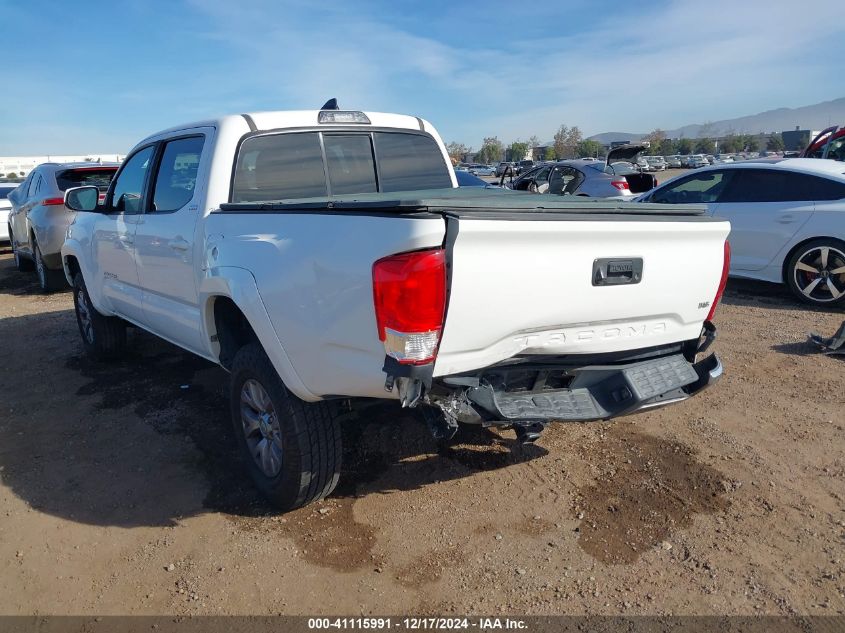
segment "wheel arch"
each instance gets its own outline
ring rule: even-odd
[[[201,317],[206,338],[210,345],[210,354],[220,365],[229,370],[235,354],[240,347],[253,340],[259,343],[271,361],[285,386],[303,401],[316,401],[322,399],[309,390],[298,375],[277,334],[259,293],[253,276],[249,270],[235,267],[220,267],[209,271],[209,275],[202,281],[200,295]]]
[[[781,276],[783,284],[788,284],[788,271],[787,269],[790,261],[796,252],[811,242],[819,240],[832,240],[845,243],[845,239],[829,235],[815,235],[817,236],[808,237],[803,239],[791,247],[784,257],[781,267]]]

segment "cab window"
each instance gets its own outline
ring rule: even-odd
[[[140,150],[127,160],[115,180],[109,204],[112,210],[129,214],[134,214],[139,212],[145,182],[153,154],[154,146],[149,146]]]
[[[196,185],[199,164],[204,142],[204,137],[200,136],[172,140],[165,144],[155,181],[152,211],[157,212],[164,212],[175,211],[183,207],[192,199]]]

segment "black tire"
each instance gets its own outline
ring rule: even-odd
[[[23,256],[15,245],[15,241],[14,237],[10,232],[10,240],[12,247],[15,264],[18,271],[23,272],[31,272],[34,268],[34,262],[31,260]]]
[[[834,270],[841,270],[845,265],[845,242],[832,238],[819,238],[808,242],[794,251],[788,260],[784,270],[785,281],[793,295],[804,303],[821,307],[845,306],[845,273],[830,274]],[[798,269],[799,263],[818,270],[818,275],[808,270]],[[822,249],[827,249],[827,266],[822,265]],[[838,297],[834,296],[834,290],[842,293]],[[812,290],[811,285],[818,279]]]
[[[126,324],[121,318],[104,316],[96,310],[91,302],[81,273],[77,273],[74,279],[74,305],[77,322],[86,353],[98,360],[108,360],[120,357],[125,351],[127,338],[126,333]]]
[[[333,491],[339,479],[341,464],[341,428],[328,402],[307,403],[299,399],[288,391],[259,343],[248,343],[235,354],[231,375],[230,408],[234,430],[248,471],[258,489],[276,507],[284,511],[289,511],[325,497]],[[241,395],[249,380],[259,384],[269,399],[272,412],[268,414],[261,429],[247,434],[244,409],[254,415],[255,411]],[[280,464],[276,475],[266,474],[259,465],[258,448],[250,448],[250,444],[268,436],[264,433],[269,429],[281,439],[272,447],[280,457]]]
[[[68,286],[67,285],[63,270],[56,271],[48,268],[44,262],[40,249],[36,241],[33,244],[35,268],[38,278],[40,288],[45,293],[49,293],[64,289]]]

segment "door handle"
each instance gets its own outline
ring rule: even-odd
[[[777,221],[780,223],[784,224],[788,224],[794,222],[794,216],[792,215],[780,215]]]
[[[171,249],[179,251],[187,251],[190,245],[186,240],[182,239],[176,239],[168,242],[168,245]]]

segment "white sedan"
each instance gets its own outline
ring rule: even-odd
[[[732,251],[730,275],[786,284],[801,301],[816,305],[845,305],[845,164],[831,160],[795,158],[745,161],[738,163],[713,165],[676,178],[637,198],[638,202],[663,203],[696,203],[706,205],[710,213],[730,220],[732,228],[729,240]]]

